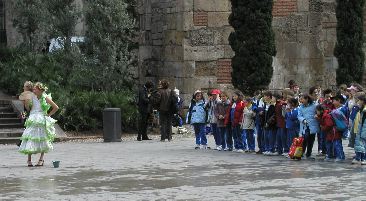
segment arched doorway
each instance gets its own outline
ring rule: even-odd
[[[5,4],[3,0],[0,0],[0,46],[6,46],[7,42],[6,31],[6,27],[5,10]]]

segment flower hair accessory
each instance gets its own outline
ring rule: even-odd
[[[48,90],[47,86],[44,84],[40,82],[38,82],[35,84],[35,88],[36,87],[45,92]]]

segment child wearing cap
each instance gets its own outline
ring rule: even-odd
[[[221,141],[222,139],[217,127],[217,120],[218,122],[216,111],[217,104],[220,100],[220,99],[219,95],[220,91],[216,89],[215,89],[210,92],[212,98],[209,101],[207,106],[208,108],[208,113],[209,117],[208,117],[212,132],[212,134],[213,134],[216,146],[216,150],[220,151],[222,150]]]
[[[343,149],[342,140],[342,135],[341,133],[339,138],[338,136],[338,132],[335,132],[334,137],[330,139],[334,142],[331,144],[333,145],[334,153],[334,154],[336,158],[335,162],[341,162],[345,160],[345,157]],[[336,109],[331,112],[334,113],[339,113],[344,115],[345,117],[347,114],[345,107],[344,108],[343,104],[345,100],[343,95],[339,94],[335,95],[337,96],[332,97],[332,101],[334,106]],[[327,134],[326,139],[326,143],[328,147],[328,145],[330,138],[329,139]]]

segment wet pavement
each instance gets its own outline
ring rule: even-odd
[[[194,138],[181,138],[172,142],[146,141],[141,142],[131,141],[116,143],[88,142],[76,142],[56,143],[54,151],[45,156],[45,167],[26,167],[26,157],[17,153],[17,147],[12,145],[0,146],[1,155],[0,160],[0,200],[136,200],[366,200],[366,166],[350,165],[350,159],[344,163],[324,162],[320,160],[312,161],[307,160],[299,161],[293,161],[281,156],[266,156],[246,153],[222,152],[211,150],[194,150]],[[60,168],[53,168],[51,160],[61,160]],[[346,149],[348,158],[352,157],[351,150]],[[36,162],[37,158],[32,159]]]

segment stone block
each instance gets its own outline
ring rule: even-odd
[[[321,26],[321,18],[319,13],[314,12],[310,12],[308,16],[308,24],[309,28],[316,28]]]
[[[171,45],[173,46],[165,46],[164,49],[164,61],[183,61],[184,50],[182,46],[177,46]]]
[[[225,52],[225,46],[221,45],[217,45],[215,46],[193,46],[195,47],[189,46],[185,46],[184,51],[184,60],[203,61],[205,61],[216,60],[220,58],[224,58]]]
[[[151,54],[152,52],[152,58],[158,60],[162,59],[163,48],[160,46],[153,46],[152,49]]]
[[[173,30],[177,29],[177,15],[179,15],[179,13],[176,13],[172,14],[167,14],[166,17],[166,23],[167,23],[166,25],[168,30]]]
[[[177,12],[192,12],[194,7],[194,0],[178,0],[177,3]]]
[[[309,0],[297,0],[297,8],[298,12],[308,12],[309,10]]]
[[[189,94],[193,94],[194,91],[199,89],[202,90],[207,91],[207,89],[211,89],[215,86],[217,85],[217,78],[215,77],[211,77],[205,76],[207,77],[200,76],[202,77],[188,78],[183,79],[183,84],[182,91],[185,93]]]
[[[309,0],[309,11],[311,12],[315,12],[319,13],[323,12],[323,5],[322,0]]]
[[[150,46],[139,46],[139,50],[138,57],[139,60],[143,60],[150,59],[152,56],[152,47]]]
[[[208,27],[220,27],[227,26],[229,25],[228,18],[230,14],[230,12],[209,12],[208,15]]]
[[[165,32],[164,43],[164,45],[177,45],[179,46],[183,44],[184,35],[185,33],[181,31],[170,30]]]
[[[222,11],[226,12],[231,10],[231,5],[230,0],[194,0],[194,10],[197,11],[201,11],[218,12]]]
[[[190,44],[193,46],[203,46],[214,45],[214,33],[212,29],[206,28],[200,28],[202,29],[193,30],[189,32],[189,33]]]
[[[177,26],[177,30],[189,31],[193,29],[194,29],[193,14],[193,12],[184,12],[183,15],[183,19],[179,22],[182,22],[182,26]],[[183,29],[180,29],[181,28]]]
[[[216,61],[196,61],[195,66],[195,76],[216,76],[217,74],[217,68]]]
[[[232,49],[230,45],[225,45],[224,49],[225,53],[224,54],[224,58],[229,59],[233,58],[235,55],[235,53]]]

